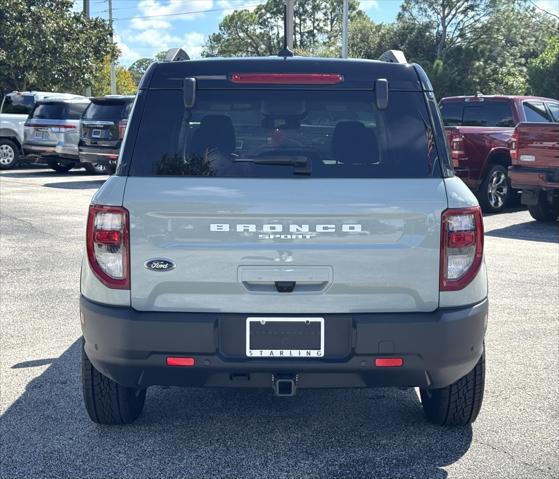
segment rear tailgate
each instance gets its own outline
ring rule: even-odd
[[[512,160],[512,164],[516,166],[522,166],[528,168],[546,168],[559,169],[559,123],[520,123],[515,130],[517,154]]]
[[[130,177],[127,182],[124,205],[130,212],[131,238],[131,284],[132,306],[138,310],[209,311],[256,313],[287,313],[405,311],[432,311],[438,307],[439,282],[440,217],[447,203],[443,179],[355,179],[269,180],[220,178],[148,178]],[[146,262],[153,259],[164,259],[177,265],[173,270],[155,271],[146,268]],[[297,282],[292,293],[278,292],[275,282]]]

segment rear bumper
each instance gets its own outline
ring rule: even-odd
[[[533,168],[521,166],[511,166],[509,169],[509,175],[511,183],[514,188],[521,189],[542,190],[559,189],[559,168]]]
[[[82,163],[91,163],[95,164],[99,163],[101,164],[116,163],[119,153],[119,148],[115,149],[111,148],[101,148],[79,147],[79,158]]]
[[[172,313],[140,312],[127,307],[116,307],[94,303],[82,296],[80,303],[81,318],[87,356],[99,371],[123,385],[146,387],[151,385],[272,387],[273,375],[288,374],[296,376],[298,388],[392,386],[434,388],[444,387],[468,373],[473,368],[483,352],[483,343],[487,324],[488,300],[467,307],[440,309],[432,313],[316,314],[325,319],[325,356],[320,359],[258,359],[245,357],[245,315],[213,313]],[[166,361],[167,356],[187,356],[196,358],[194,367],[168,367]],[[402,367],[376,368],[373,361],[378,357],[400,357],[405,360]]]

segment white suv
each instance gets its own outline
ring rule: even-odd
[[[0,169],[10,169],[19,161],[22,154],[22,148],[24,133],[24,124],[37,101],[43,99],[52,97],[61,98],[67,98],[76,96],[70,94],[50,92],[32,91],[23,92],[15,91],[4,95],[0,109]]]

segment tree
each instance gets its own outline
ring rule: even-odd
[[[546,48],[539,56],[530,62],[528,66],[529,85],[531,94],[559,99],[559,37],[555,37],[551,39]]]
[[[138,59],[128,67],[128,71],[129,71],[136,85],[138,85],[142,77],[149,66],[154,62],[159,61],[163,61],[166,55],[167,51],[161,51],[152,58],[147,57]]]
[[[95,96],[101,96],[110,94],[110,57],[106,56],[101,68],[99,69],[92,87],[92,94]],[[137,90],[137,85],[134,80],[130,71],[118,64],[115,66],[116,80],[116,94],[135,94]]]
[[[73,0],[0,0],[0,89],[7,91],[32,89],[66,91],[82,93],[86,87],[91,84],[98,66],[107,53],[116,57],[117,51],[116,46],[111,40],[111,31],[107,22],[98,18],[87,19],[83,14],[72,11]]]
[[[226,16],[219,25],[219,31],[209,36],[202,52],[202,56],[264,56],[277,54],[282,49],[284,23],[283,19],[284,11],[284,0],[268,0],[265,4],[259,5],[253,10],[237,10]],[[316,52],[330,56],[335,55],[339,52],[339,44],[341,33],[341,3],[337,0],[301,0],[296,3],[294,22],[294,49],[301,54],[316,54]],[[349,14],[351,19],[364,15],[358,8],[358,0],[350,0]]]
[[[500,1],[496,0],[404,0],[398,18],[404,22],[429,24],[435,37],[436,59],[442,59],[447,49],[457,45],[462,45],[474,36],[482,21],[495,13]]]

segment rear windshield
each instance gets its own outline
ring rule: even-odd
[[[483,100],[485,101],[465,102],[442,102],[441,107],[441,112],[445,126],[473,126],[496,127],[515,127],[512,111],[512,103],[508,101],[492,100]]]
[[[80,119],[83,112],[88,105],[87,103],[74,103],[55,102],[51,103],[40,103],[36,105],[29,118],[38,119],[51,119],[55,120],[74,119]]]
[[[6,95],[2,105],[2,113],[9,114],[23,114],[28,115],[31,111],[35,103],[34,96],[30,95],[26,95],[10,94],[11,95]]]
[[[83,116],[84,119],[95,120],[108,120],[106,121],[118,120],[127,118],[130,110],[131,102],[119,102],[92,102],[86,110]]]
[[[178,176],[253,177],[284,178],[298,175],[327,178],[362,177],[427,177],[441,174],[424,98],[420,92],[390,92],[387,110],[376,109],[374,91],[247,90],[198,90],[195,105],[191,110],[184,107],[182,91],[168,90],[149,90],[147,95],[129,173],[133,176]]]

